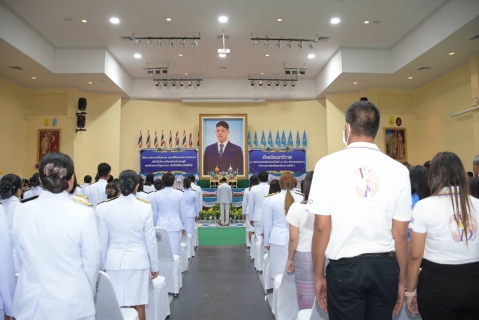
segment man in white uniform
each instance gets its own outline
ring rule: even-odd
[[[107,182],[110,177],[111,166],[106,163],[100,163],[98,166],[98,174],[99,178],[98,182],[92,184],[86,188],[85,193],[89,200],[92,204],[95,210],[97,204],[107,200],[106,189]]]
[[[229,225],[229,214],[230,208],[232,201],[232,189],[230,185],[228,185],[227,180],[226,178],[222,178],[221,183],[218,187],[217,194],[217,200],[220,205],[220,224],[226,226],[224,225]]]
[[[202,189],[199,185],[195,183],[196,179],[194,175],[191,175],[188,177],[191,181],[191,188],[196,191],[198,202],[198,214],[202,211],[203,205],[203,198]]]
[[[93,178],[89,175],[86,175],[84,178],[84,184],[81,185],[81,187],[84,193],[85,192],[86,192],[87,187],[90,186],[92,179]]]
[[[345,149],[322,158],[316,165],[307,207],[310,212],[316,214],[312,248],[316,294],[317,301],[323,309],[328,311],[330,320],[369,319],[391,319],[393,314],[397,314],[402,306],[404,296],[408,258],[407,247],[407,227],[412,215],[409,173],[405,166],[382,153],[374,143],[374,139],[379,129],[380,117],[378,107],[367,101],[360,101],[351,105],[346,112],[346,121],[344,135]],[[331,259],[324,275],[324,267],[326,258]]]
[[[42,192],[43,190],[41,186],[41,182],[39,178],[39,174],[37,173],[35,173],[29,180],[31,185],[33,186],[33,189],[30,190],[25,192],[23,196],[23,199],[26,199],[31,198],[35,196],[39,196]]]
[[[8,317],[13,317],[12,303],[15,289],[16,280],[14,268],[12,248],[11,245],[9,228],[8,228],[6,215],[2,205],[0,203],[0,319],[4,319],[5,315]]]
[[[268,176],[268,172],[262,171],[258,174],[258,178],[260,182],[257,186],[253,187],[249,193],[248,207],[249,213],[250,223],[254,228],[255,236],[257,240],[261,241],[263,232],[263,227],[262,223],[263,219],[263,207],[264,197],[268,195],[269,191]]]

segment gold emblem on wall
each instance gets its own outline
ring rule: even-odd
[[[390,126],[393,126],[394,125],[394,121],[395,121],[394,117],[389,117],[388,122]]]
[[[44,121],[44,126],[47,127],[48,127],[49,123],[50,123],[50,119],[49,118],[45,118]]]

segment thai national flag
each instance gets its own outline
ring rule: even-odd
[[[157,132],[155,129],[154,147],[154,148],[158,148],[158,141]]]
[[[176,134],[175,143],[176,141],[176,146],[179,147],[180,143],[179,137],[179,133],[177,130]]]
[[[141,130],[140,129],[140,133],[138,141],[138,147],[141,148],[142,148],[142,141],[143,139]]]
[[[146,142],[146,147],[149,148],[150,148],[150,135],[149,130],[148,130]]]
[[[160,145],[161,147],[165,147],[166,145],[166,143],[164,137],[163,131],[162,129],[161,140]]]
[[[169,146],[171,149],[173,141],[172,140],[172,134],[170,129],[169,138]]]
[[[193,146],[192,133],[192,131],[190,131],[189,140],[189,144],[188,144],[190,148]]]
[[[182,146],[184,148],[186,148],[187,144],[185,143],[187,142],[186,138],[186,134],[185,129],[183,133]]]

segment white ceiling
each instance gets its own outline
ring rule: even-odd
[[[26,0],[3,0],[3,3],[53,45],[58,48],[75,47],[106,47],[133,78],[149,78],[143,69],[148,62],[150,66],[165,66],[168,62],[171,68],[168,77],[178,77],[188,73],[190,77],[241,79],[260,76],[260,72],[264,72],[263,77],[284,77],[283,63],[290,67],[300,67],[305,63],[308,70],[304,77],[312,80],[339,47],[390,48],[449,0],[244,0]],[[181,48],[177,42],[175,48],[154,46],[137,48],[132,42],[123,41],[119,38],[134,33],[138,36],[196,36],[200,31],[202,39],[197,48],[192,48],[189,42],[187,48]],[[273,42],[270,48],[254,48],[250,37],[252,32],[254,36],[309,38],[318,35],[332,37],[328,42],[318,42],[313,50],[306,47],[299,49],[296,42],[291,50],[284,41],[281,49],[275,48]],[[225,46],[231,49],[231,54],[225,59],[219,58],[216,52],[221,46],[221,40],[217,40],[223,29],[230,37]],[[109,20],[113,15],[121,19],[120,25],[112,25]],[[229,16],[229,22],[222,24],[217,19],[219,15]],[[330,20],[333,16],[342,19],[339,25],[331,25]],[[363,20],[380,21],[379,24],[364,24]],[[141,53],[143,57],[138,60],[133,58],[134,53]],[[310,53],[315,53],[317,58],[310,60],[306,57]],[[8,56],[2,49],[2,60]],[[64,18],[71,18],[73,22],[67,22]],[[277,22],[276,18],[282,18],[283,22]],[[173,18],[171,22],[166,21],[167,17]],[[85,25],[82,19],[89,20]],[[264,57],[267,52],[271,57]]]

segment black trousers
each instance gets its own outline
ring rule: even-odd
[[[370,256],[366,255],[336,260],[331,260],[326,270],[328,311],[330,320],[375,320],[392,319],[392,313],[397,300],[399,279],[399,266],[395,258],[390,256]]]
[[[475,320],[479,319],[479,262],[459,265],[447,265],[434,263],[424,259],[422,265],[422,270],[419,275],[417,290],[418,307],[421,316],[423,320]]]

